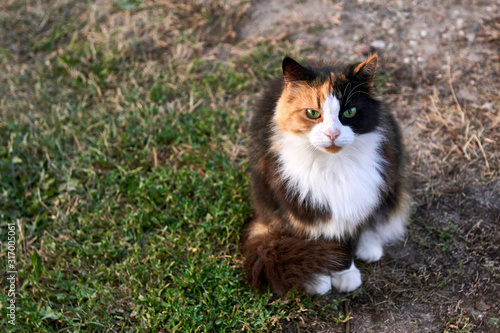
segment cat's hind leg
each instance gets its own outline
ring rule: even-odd
[[[318,294],[323,295],[327,293],[331,290],[332,286],[331,281],[331,277],[327,275],[317,274],[313,276],[311,280],[303,284],[304,289],[307,294],[312,295]]]
[[[341,271],[330,273],[330,276],[318,274],[313,276],[313,279],[303,285],[305,292],[310,295],[318,294],[323,295],[329,292],[333,286],[338,292],[351,292],[358,288],[361,284],[361,276],[360,272],[353,262],[348,269]]]
[[[364,230],[361,234],[356,251],[356,257],[368,263],[378,261],[382,257],[383,253],[383,247],[384,243],[376,230]]]
[[[331,272],[331,283],[335,289],[341,292],[349,292],[353,291],[358,288],[361,284],[361,276],[360,272],[353,262],[352,263],[349,269],[338,272]]]
[[[406,224],[409,213],[409,199],[407,203],[400,204],[401,208],[390,213],[387,221],[382,221],[369,228],[362,231],[358,241],[358,243],[355,254],[357,258],[368,263],[378,261],[382,256],[384,252],[383,247],[386,244],[403,238],[406,231]]]

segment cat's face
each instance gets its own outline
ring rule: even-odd
[[[377,63],[377,56],[375,55],[364,62],[357,65],[338,67],[304,67],[288,57],[283,60],[283,71],[285,83],[282,94],[278,102],[274,118],[278,128],[285,133],[291,133],[308,140],[311,145],[328,153],[336,153],[354,143],[358,135],[374,131],[378,124],[378,111],[379,103],[373,95],[373,77]]]

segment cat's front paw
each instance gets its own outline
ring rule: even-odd
[[[383,254],[383,244],[374,232],[369,231],[362,233],[355,254],[357,258],[365,262],[369,263],[379,261]]]
[[[326,275],[319,275],[319,274],[314,276],[312,280],[308,282],[303,285],[305,292],[310,295],[314,295],[318,294],[323,295],[327,293],[331,290],[332,285],[331,284],[331,280],[330,276]]]
[[[340,292],[350,292],[358,288],[362,284],[360,271],[355,267],[354,262],[349,269],[343,271],[331,273],[331,283],[335,289],[336,289]]]
[[[358,246],[357,250],[356,251],[356,257],[361,260],[367,263],[371,263],[380,260],[383,254],[383,250],[382,246],[374,246],[370,247]]]

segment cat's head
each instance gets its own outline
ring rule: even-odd
[[[357,136],[374,131],[378,127],[380,103],[377,99],[373,90],[373,81],[378,59],[377,55],[373,55],[362,63],[342,66],[332,66],[320,67],[304,66],[287,56],[283,61],[283,75],[284,81],[283,90],[277,104],[274,120],[279,130],[285,133],[291,133],[301,137],[315,147],[329,153],[336,153],[354,143]]]

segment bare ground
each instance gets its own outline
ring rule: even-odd
[[[412,160],[414,191],[414,209],[407,239],[387,249],[387,255],[377,264],[359,264],[364,280],[363,288],[345,301],[343,310],[354,318],[346,324],[339,325],[314,317],[305,317],[303,323],[284,323],[285,331],[370,332],[498,332],[500,322],[493,323],[500,315],[500,263],[498,245],[500,239],[499,122],[499,67],[500,7],[493,1],[441,1],[437,3],[404,0],[390,2],[365,0],[337,2],[315,0],[287,2],[272,0],[253,3],[238,31],[239,42],[249,45],[263,41],[285,41],[291,44],[297,55],[343,61],[359,61],[370,52],[377,52],[381,58],[381,90],[401,123]],[[332,293],[331,298],[340,296]]]

